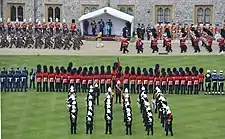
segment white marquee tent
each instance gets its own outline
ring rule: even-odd
[[[122,29],[127,21],[131,23],[131,35],[133,34],[134,22],[134,16],[132,16],[130,15],[117,10],[110,7],[107,7],[100,9],[87,14],[81,16],[79,19],[81,30],[82,36],[84,31],[83,24],[83,22],[86,20],[91,24],[92,21],[95,20],[97,24],[99,20],[100,22],[100,18],[101,20],[102,18],[105,23],[109,20],[107,19],[111,19],[111,20],[113,24],[112,31],[112,35],[115,35],[120,36],[122,32]],[[91,25],[89,25],[88,31],[90,35],[92,33],[91,30]],[[97,27],[97,31],[99,31],[98,25]]]

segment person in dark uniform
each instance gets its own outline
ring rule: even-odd
[[[15,73],[15,70],[14,72],[13,67],[11,67],[11,69],[8,73],[7,79],[8,81],[7,86],[8,90],[6,91],[10,91],[13,92],[14,84],[14,79],[13,81],[14,78],[13,77]]]
[[[210,70],[207,70],[207,72],[205,76],[205,95],[208,95],[206,94],[210,95],[211,93],[211,84],[212,80]]]
[[[108,134],[109,131],[109,134],[112,134],[112,119],[113,121],[112,113],[110,109],[111,108],[107,109],[106,113],[105,114],[105,119],[106,125],[105,134]]]
[[[212,95],[217,94],[217,89],[218,79],[216,70],[213,70],[213,72],[211,76],[212,78]]]
[[[61,76],[59,67],[56,67],[55,70],[56,70],[55,79],[55,91],[57,92],[61,92]]]
[[[151,27],[150,24],[148,24],[146,30],[147,36],[147,40],[150,40]]]
[[[116,92],[116,104],[119,103],[121,104],[121,94],[123,89],[122,84],[123,83],[119,80],[117,80],[116,89],[115,94]],[[117,76],[117,78],[120,78],[121,77],[121,73],[118,73]]]
[[[94,37],[96,35],[96,31],[97,25],[94,19],[93,22],[91,23],[92,29],[92,33]]]
[[[105,24],[103,20],[101,18],[99,22],[98,21],[99,27],[99,32],[102,32],[102,36],[104,34],[104,30]]]
[[[141,26],[141,40],[144,40],[145,32],[145,25],[143,23]]]
[[[224,82],[225,78],[222,70],[220,70],[220,73],[218,75],[218,94],[220,94],[224,95]]]
[[[35,89],[35,79],[36,73],[35,75],[34,69],[31,69],[29,76],[30,74],[30,84],[29,88],[31,89],[31,88]]]
[[[6,93],[7,89],[7,79],[8,73],[5,67],[6,66],[3,66],[3,70],[1,72],[1,92],[5,91]]]
[[[132,135],[132,115],[129,113],[127,113],[125,120],[126,131],[126,135],[129,135],[127,134]]]
[[[105,85],[105,79],[106,81],[105,77],[105,73],[104,66],[101,66],[100,69],[101,70],[100,73],[100,87],[101,93],[105,93],[106,92]]]
[[[28,76],[26,70],[23,70],[21,74],[21,91],[22,93],[24,89],[24,92],[27,92],[27,84]]]
[[[84,23],[84,35],[88,35],[88,32],[89,24],[88,20],[85,20]]]
[[[73,105],[72,108],[72,109],[70,113],[71,114],[70,118],[71,124],[71,134],[76,134],[76,133],[77,127],[76,129],[77,123],[77,116],[76,111],[77,110],[73,109]],[[76,107],[75,106],[75,108],[76,108]]]
[[[97,83],[94,85],[94,89],[93,89],[95,97],[94,95],[94,104],[100,105],[99,104],[99,102],[100,90]]]
[[[136,92],[136,79],[135,68],[133,67],[131,67],[131,74],[129,79],[130,81],[131,93],[135,94]]]
[[[86,117],[86,133],[87,135],[90,130],[90,134],[92,134],[93,126],[93,118],[92,114],[88,115]]]
[[[111,19],[108,19],[108,22],[106,24],[109,26],[108,31],[107,31],[109,36],[111,36],[112,29],[113,23],[112,25]]]
[[[41,71],[41,65],[37,65],[36,77],[37,85],[37,92],[42,92],[42,81],[43,77]]]
[[[43,74],[42,72],[43,76],[43,92],[48,92],[48,74],[47,67],[45,64],[43,67]]]
[[[16,76],[14,76],[15,84],[15,90],[13,91],[18,92],[19,92],[21,87],[21,72],[19,68],[18,67],[14,75]]]
[[[151,134],[152,136],[154,134],[153,129],[153,118],[151,117],[147,117],[146,120],[148,121],[146,121],[147,135],[149,135],[150,133],[151,130]]]
[[[82,72],[82,84],[81,89],[82,87],[82,92],[87,92],[87,75],[86,77],[87,73],[87,67],[84,67],[84,70]]]
[[[165,127],[166,131],[166,136],[168,136],[168,132],[172,133],[171,134],[172,137],[173,135],[173,131],[172,127],[173,117],[172,113],[169,109],[167,112],[166,119],[166,123],[165,121],[166,125]]]

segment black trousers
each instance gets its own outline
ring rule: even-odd
[[[173,85],[169,85],[168,90],[169,88],[169,94],[173,94]]]
[[[97,97],[93,97],[97,99],[95,99],[96,101],[95,105],[96,104],[99,105],[99,95],[95,96]]]
[[[141,84],[137,84],[137,94],[139,94],[141,90]]]
[[[219,92],[221,93],[224,92],[224,83],[219,83],[218,93]]]
[[[124,55],[127,51],[127,54],[129,52],[128,47],[128,46],[122,46],[123,52]]]
[[[126,125],[126,135],[129,135],[127,134],[132,135],[132,125]]]
[[[217,92],[217,82],[213,82],[212,87],[212,92]]]
[[[136,91],[135,84],[131,84],[131,93],[134,93],[135,95]]]
[[[68,83],[63,83],[63,90],[61,91],[66,92],[68,91]]]
[[[76,134],[76,123],[71,123],[71,134]]]
[[[170,125],[166,124],[166,129],[165,127],[166,131],[166,136],[168,136],[168,132],[170,132],[172,137],[173,135],[172,125]]]
[[[204,87],[203,82],[200,82],[199,85],[199,91],[204,91]]]
[[[181,94],[186,94],[186,86],[185,85],[181,85]]]
[[[76,83],[75,89],[76,87],[76,92],[81,92],[81,91],[80,87],[81,89],[81,84],[80,83]]]
[[[151,134],[150,133],[150,131],[152,136],[154,134],[153,129],[153,125],[148,125],[147,128],[147,135]]]
[[[140,46],[135,47],[137,48],[137,52],[139,55],[140,52],[143,53],[143,48],[144,47]]]
[[[86,124],[86,134],[88,134],[89,130],[91,135],[92,133],[93,127],[94,126],[90,124]]]
[[[161,87],[163,95],[164,94],[168,93],[167,92],[167,86],[166,85],[162,85]]]
[[[199,85],[194,85],[194,93],[195,95],[199,94]]]
[[[145,92],[148,93],[148,84],[143,84],[143,85],[145,88]]]
[[[225,50],[225,46],[220,46],[219,53],[222,52],[224,52]]]
[[[181,50],[181,53],[185,53],[187,50],[187,46],[186,45],[182,45],[180,46]]]
[[[82,87],[82,92],[87,92],[87,84],[82,84],[81,89]]]
[[[195,54],[196,52],[200,52],[201,51],[198,45],[194,45]]]
[[[175,85],[175,94],[179,94],[179,85]]]
[[[153,53],[157,52],[158,54],[158,48],[159,47],[155,46],[151,48],[153,49],[152,53]]]
[[[61,92],[61,83],[56,83],[55,86],[56,92]]]
[[[111,88],[111,84],[106,84],[106,88],[107,90],[110,86]]]
[[[112,134],[112,122],[110,122],[106,121],[106,127],[105,134],[108,134],[109,131],[109,134]]]
[[[119,103],[121,104],[121,92],[117,91],[116,94],[116,104]]]
[[[187,88],[187,94],[191,94],[192,96],[193,86],[192,85],[188,85]]]
[[[35,80],[30,80],[30,90],[31,88],[35,89]]]
[[[206,84],[205,88],[207,89],[205,91],[206,93],[211,92],[211,82],[207,82],[204,84]]]
[[[50,91],[50,92],[54,92],[55,91],[54,88],[54,82],[50,82],[50,89],[49,87]]]
[[[43,92],[48,92],[48,82],[43,82]]]
[[[37,92],[42,92],[42,83],[41,82],[37,82]]]
[[[105,93],[105,84],[100,84],[100,87],[101,93]]]
[[[149,93],[152,94],[153,94],[154,90],[154,89],[153,85],[149,85]]]
[[[127,87],[128,91],[130,88],[129,89],[129,84],[124,84],[124,91]]]

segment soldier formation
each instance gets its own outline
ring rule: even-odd
[[[44,18],[42,22],[37,19],[35,24],[29,19],[28,23],[25,18],[23,22],[24,23],[18,23],[18,18],[14,24],[8,18],[8,22],[6,27],[2,20],[1,18],[0,20],[0,48],[30,48],[37,49],[41,48],[48,49],[69,49],[73,48],[75,50],[79,50],[81,46],[83,43],[80,36],[79,36],[77,31],[75,22],[72,22],[71,27],[69,28],[64,18],[62,23],[56,18],[55,22],[54,23],[50,17],[50,22],[47,23]]]

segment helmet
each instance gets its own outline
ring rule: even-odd
[[[207,70],[207,73],[210,73],[210,70]]]
[[[108,89],[108,92],[112,92],[112,90],[110,86]]]
[[[26,22],[26,19],[24,19],[23,22]]]
[[[141,89],[143,91],[145,91],[145,87],[143,85]]]
[[[126,88],[124,92],[127,93],[128,93],[128,89]]]
[[[65,21],[67,20],[63,19],[63,23],[67,22]]]

